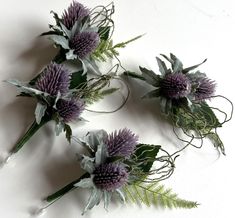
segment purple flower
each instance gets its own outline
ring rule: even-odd
[[[82,21],[82,19],[89,15],[90,12],[89,9],[88,9],[81,4],[75,1],[74,0],[68,8],[67,11],[65,10],[62,16],[62,22],[67,28],[67,29],[71,30],[74,25],[76,21]]]
[[[190,81],[186,75],[182,73],[176,73],[172,74],[168,74],[161,82],[161,86],[160,90],[162,95],[167,98],[172,99],[177,99],[185,97],[190,93],[191,89],[191,85]]]
[[[103,164],[96,167],[93,173],[94,176],[93,181],[97,188],[108,191],[112,191],[121,187],[127,182],[128,176],[129,175],[126,168],[122,165],[113,163],[109,163],[107,164]]]
[[[59,116],[63,119],[65,123],[70,122],[77,119],[80,115],[84,109],[84,103],[82,101],[74,100],[76,99],[67,100],[59,99],[56,105]]]
[[[215,81],[212,80],[206,77],[199,77],[193,82],[196,84],[196,88],[194,93],[193,94],[194,97],[196,101],[202,101],[210,98],[215,92],[215,88],[216,86]]]
[[[106,139],[105,143],[107,146],[109,156],[117,156],[130,157],[133,153],[136,147],[138,139],[138,136],[137,136],[128,129],[125,128],[125,129],[113,132],[114,133],[109,134],[108,138]]]
[[[95,32],[91,32],[87,31],[88,32],[83,32],[79,33],[76,35],[74,37],[70,42],[70,45],[71,49],[74,49],[74,53],[80,58],[83,59],[89,55],[95,50],[99,43],[99,34]]]
[[[67,93],[69,89],[70,79],[70,74],[68,70],[62,65],[57,64],[55,63],[51,63],[44,69],[41,75],[37,80],[35,84],[36,89],[47,93],[51,95],[52,96],[56,96],[58,93],[59,91],[62,95],[63,94]]]

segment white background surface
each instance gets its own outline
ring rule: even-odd
[[[235,102],[234,92],[235,8],[234,0],[150,0],[146,1],[128,0],[115,1],[116,11],[114,18],[116,25],[114,37],[115,42],[124,41],[139,34],[146,33],[144,37],[121,51],[121,58],[125,67],[130,70],[136,70],[140,64],[157,72],[155,56],[161,53],[175,53],[188,66],[198,63],[208,57],[208,60],[200,69],[218,82],[217,93],[226,96]],[[194,218],[205,217],[209,218],[234,217],[234,157],[235,153],[234,138],[234,120],[220,129],[219,133],[225,145],[227,156],[218,157],[216,152],[211,144],[207,142],[200,151],[193,148],[187,150],[177,159],[175,173],[165,184],[176,192],[183,198],[197,201],[201,204],[197,209],[187,210],[164,210],[153,207],[113,204],[107,213],[100,204],[84,217],[125,217]],[[79,176],[79,167],[75,160],[73,150],[68,145],[63,136],[55,137],[53,131],[53,122],[42,129],[31,140],[0,172],[0,218],[23,218],[30,217],[29,212],[30,208],[40,205],[40,199],[51,193]],[[48,40],[37,37],[40,33],[48,30],[47,25],[53,21],[50,11],[52,9],[60,14],[70,4],[70,0],[45,0],[37,1],[33,0],[7,1],[0,0],[0,80],[15,78],[27,81],[39,72],[41,68],[51,60],[55,52]],[[104,115],[89,113],[84,113],[83,117],[91,121],[83,125],[73,125],[75,134],[80,136],[91,130],[103,128],[110,132],[115,129],[127,127],[140,134],[140,142],[162,144],[166,150],[175,151],[179,147],[171,140],[172,130],[163,117],[159,115],[158,104],[153,101],[141,101],[140,97],[147,90],[134,82],[130,85],[134,92],[124,109],[114,114]],[[35,104],[31,99],[15,98],[16,89],[5,83],[0,84],[0,152],[3,156],[13,145],[32,121]],[[72,218],[79,217],[86,200],[86,191],[75,191],[65,196],[55,204],[49,208],[42,217],[47,218]],[[108,100],[98,107],[107,109],[114,108],[120,99]],[[109,1],[101,1],[90,0],[81,2],[91,7],[101,4],[107,5]],[[221,103],[220,107],[229,110],[225,105]]]

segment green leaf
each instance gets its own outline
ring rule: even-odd
[[[138,164],[141,163],[139,166],[139,167],[142,172],[148,173],[150,170],[160,149],[161,147],[162,146],[158,145],[142,144],[138,144],[140,145],[137,145],[136,150],[133,156],[133,157]]]
[[[109,35],[111,26],[107,26],[103,27],[102,26],[100,27],[99,28],[98,32],[101,40],[107,41],[109,39]]]
[[[156,74],[152,71],[147,69],[140,66],[140,68],[139,66],[141,73],[142,71],[142,76],[145,80],[148,83],[153,86],[158,87],[161,79],[159,75]]]
[[[207,61],[207,59],[204,60],[204,61],[196,65],[186,68],[182,70],[182,73],[186,74],[187,73],[190,71],[195,69]]]
[[[64,129],[66,137],[66,138],[69,142],[70,144],[71,141],[72,131],[71,127],[67,124],[64,124]]]
[[[39,102],[38,101],[35,111],[35,117],[37,124],[40,124],[42,118],[45,114],[47,107],[47,105],[43,104]]]
[[[137,183],[130,185],[125,186],[123,190],[124,190],[126,196],[125,197],[128,202],[132,202],[138,204],[142,203],[148,206],[154,205],[155,206],[166,208],[184,208],[188,209],[197,207],[198,203],[196,202],[184,200],[180,198],[178,198],[177,194],[173,193],[171,189],[165,189],[163,185],[159,185],[159,183],[157,182],[153,182],[149,184],[141,183]]]
[[[70,87],[68,88],[73,89],[78,89],[82,87],[80,86],[84,86],[87,82],[87,74],[83,74],[83,70],[79,71],[78,71],[71,74]]]
[[[123,74],[123,75],[128,76],[129,76],[136,79],[145,80],[143,76],[140,75],[133,72],[127,71],[126,70]]]
[[[54,15],[53,16],[56,22],[56,25],[59,26],[61,21],[61,20],[58,15],[57,13],[52,10],[49,12]]]
[[[111,95],[112,94],[121,89],[119,88],[108,88],[110,89],[106,89],[100,92],[102,93],[99,93],[103,96]]]
[[[210,132],[207,136],[207,138],[209,138],[215,147],[219,152],[220,150],[222,154],[225,155],[225,150],[224,145],[220,138],[218,134],[213,132]]]
[[[41,36],[55,35],[62,35],[62,33],[54,31],[55,30],[50,30],[52,31],[45,32],[40,35]]]
[[[160,89],[156,89],[154,90],[153,90],[144,95],[142,98],[155,98],[160,96]]]

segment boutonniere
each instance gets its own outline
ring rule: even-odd
[[[10,152],[9,156],[4,162],[13,154],[18,152],[31,137],[43,126],[50,121],[55,121],[55,132],[57,136],[64,131],[67,139],[70,142],[72,134],[72,130],[70,126],[70,122],[74,122],[82,120],[81,114],[87,106],[103,98],[107,95],[111,94],[120,88],[109,87],[110,80],[115,78],[115,74],[110,73],[105,75],[88,79],[87,74],[83,74],[76,72],[72,72],[63,65],[55,63],[51,63],[45,67],[37,78],[25,83],[17,80],[7,80],[8,83],[12,84],[18,88],[20,97],[30,97],[35,99],[37,103],[35,110],[35,120],[23,136],[19,140]]]
[[[106,6],[100,5],[92,9],[90,9],[78,2],[73,1],[66,11],[60,16],[53,11],[50,12],[54,15],[55,25],[49,25],[50,31],[44,33],[41,35],[48,36],[54,43],[55,47],[59,48],[59,52],[54,59],[55,62],[60,63],[67,61],[75,61],[76,64],[80,66],[84,73],[88,69],[97,74],[101,74],[96,64],[96,60],[103,62],[111,58],[116,58],[120,64],[118,57],[119,53],[118,49],[126,47],[126,45],[140,38],[142,36],[138,36],[125,42],[114,44],[112,38],[114,31],[114,22],[112,18],[115,11],[113,2]]]
[[[159,181],[166,179],[172,174],[175,166],[174,161],[177,153],[171,155],[159,145],[144,144],[138,142],[138,136],[126,128],[118,131],[115,131],[110,134],[103,130],[88,133],[85,137],[77,140],[80,145],[86,148],[86,153],[78,155],[81,167],[85,172],[82,176],[73,181],[61,189],[45,198],[47,205],[43,208],[36,210],[36,214],[42,212],[50,205],[54,203],[67,193],[78,188],[87,188],[90,192],[90,196],[82,213],[83,214],[103,201],[105,210],[107,209],[112,198],[118,199],[124,203],[131,203],[144,204],[148,206],[152,205],[173,208],[193,208],[199,205],[195,202],[184,200],[180,198],[170,190],[159,184]],[[164,154],[160,155],[161,151]]]
[[[124,74],[131,77],[142,80],[155,88],[143,96],[143,98],[158,98],[160,102],[160,106],[162,111],[169,119],[173,123],[174,129],[173,129],[178,139],[186,143],[195,147],[201,147],[203,143],[203,138],[208,138],[221,153],[225,154],[224,146],[217,132],[217,128],[221,127],[232,118],[233,110],[233,103],[227,98],[220,95],[215,95],[216,82],[207,77],[205,73],[200,72],[197,68],[207,60],[205,60],[199,64],[190,67],[184,68],[182,63],[175,55],[171,54],[170,57],[163,55],[162,56],[170,65],[169,69],[166,63],[158,57],[156,58],[158,63],[160,74],[157,74],[152,71],[142,67],[140,67],[141,75],[131,72],[125,72]],[[219,108],[209,106],[208,101],[216,98],[222,98],[231,104],[231,114],[227,115],[223,110],[222,106]],[[175,127],[180,128],[189,140],[183,138],[175,131]],[[224,116],[224,120],[220,121],[214,112],[220,113]],[[195,140],[199,140],[200,144],[199,146],[193,143]]]

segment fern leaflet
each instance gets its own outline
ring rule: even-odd
[[[177,196],[177,194],[173,193],[171,189],[166,189],[163,185],[159,185],[158,182],[156,182],[149,184],[141,183],[137,183],[130,185],[125,186],[123,189],[127,201],[130,202],[139,204],[142,203],[148,206],[155,205],[155,206],[159,206],[165,208],[194,208],[198,206],[198,202],[189,201],[182,199]]]

